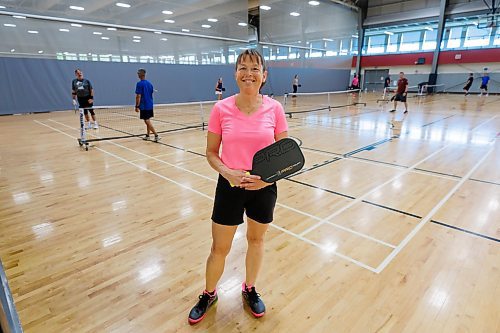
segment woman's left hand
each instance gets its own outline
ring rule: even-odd
[[[265,182],[260,179],[260,176],[247,174],[242,179],[242,183],[241,181],[240,187],[246,190],[258,190],[270,185],[272,184]]]

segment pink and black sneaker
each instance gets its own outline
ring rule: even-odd
[[[200,296],[199,294],[199,300],[197,304],[192,308],[189,314],[188,321],[191,325],[195,324],[201,321],[205,316],[207,311],[213,304],[217,302],[218,298],[216,291],[212,294],[205,290]]]
[[[253,316],[257,318],[262,317],[265,313],[265,303],[261,300],[260,295],[256,291],[254,286],[247,286],[246,283],[242,283],[242,295],[246,303],[249,307]]]

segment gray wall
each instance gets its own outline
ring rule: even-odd
[[[226,90],[225,97],[238,92],[234,79],[234,65],[180,65],[65,61],[47,59],[37,59],[0,57],[0,101],[0,115],[9,114],[66,110],[71,109],[71,82],[74,77],[75,68],[81,68],[85,77],[91,81],[95,90],[95,105],[131,105],[135,102],[134,97],[135,85],[138,79],[136,73],[140,66],[147,70],[147,77],[158,91],[155,95],[155,103],[172,103],[215,99],[214,90],[217,79],[222,76]],[[272,93],[280,95],[291,90],[291,83],[294,75],[298,73],[302,86],[299,91],[308,92],[343,90],[349,83],[349,69],[277,68],[269,68],[268,82],[261,91],[266,94]]]

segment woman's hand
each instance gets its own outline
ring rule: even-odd
[[[223,177],[227,179],[232,187],[242,187],[241,185],[245,176],[248,176],[248,172],[244,170],[237,170],[229,169],[228,171],[223,174]]]
[[[242,178],[242,182],[240,183],[240,187],[246,190],[259,190],[272,184],[265,182],[261,180],[260,176],[254,175],[252,175],[248,173],[246,173]]]
[[[231,186],[238,187],[242,188],[246,190],[259,190],[271,184],[265,182],[260,179],[260,176],[252,175],[248,172],[244,170],[230,170],[223,176],[230,182]]]

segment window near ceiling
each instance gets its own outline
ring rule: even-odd
[[[490,42],[491,28],[478,29],[475,24],[467,28],[466,36],[464,42],[464,47],[480,47],[489,45]]]
[[[435,29],[431,31],[425,31],[424,36],[424,40],[422,46],[422,50],[433,50],[436,48],[437,42],[437,30]]]
[[[389,35],[388,37],[387,46],[387,52],[397,52],[398,50],[398,45],[399,33],[394,33],[393,35]]]
[[[403,32],[401,37],[400,50],[401,51],[416,51],[420,49],[421,33],[423,32],[419,31],[413,31],[409,32]]]
[[[370,36],[368,37],[368,41],[367,54],[385,53],[386,34],[383,35],[378,35]]]
[[[456,27],[450,28],[448,40],[446,47],[447,48],[459,48],[461,44],[461,38],[463,27],[459,26],[461,27]]]

